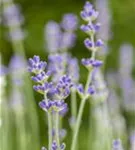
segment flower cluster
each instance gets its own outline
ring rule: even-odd
[[[86,2],[84,6],[83,12],[82,10],[81,12],[81,16],[83,20],[87,22],[87,25],[83,25],[81,26],[81,30],[88,34],[90,37],[91,38],[86,38],[84,41],[84,46],[85,44],[86,48],[92,51],[92,59],[84,59],[82,60],[82,64],[88,68],[89,68],[88,66],[96,67],[100,67],[102,64],[102,62],[98,60],[92,60],[95,59],[95,52],[97,52],[103,45],[103,41],[100,39],[99,38],[96,42],[94,38],[94,37],[97,32],[100,28],[100,23],[95,23],[95,19],[96,20],[98,16],[98,12],[94,9],[92,4],[90,2]]]
[[[39,84],[33,86],[34,90],[46,96],[51,95],[51,99],[52,97],[56,100],[48,100],[47,98],[39,103],[39,105],[43,110],[48,111],[50,110],[57,111],[63,114],[63,113],[67,111],[67,104],[63,101],[70,93],[70,88],[71,88],[73,84],[72,85],[71,79],[69,76],[65,75],[62,76],[57,83],[51,82],[48,81],[49,77],[51,76],[51,72],[55,71],[53,70],[45,72],[45,68],[47,67],[47,63],[40,60],[39,56],[35,56],[32,58],[30,58],[28,63],[29,63],[28,71],[34,74],[35,75],[31,77],[33,81],[34,81]]]
[[[82,59],[82,63],[87,69],[91,70],[94,66],[96,68],[100,67],[103,63],[102,61],[89,58],[87,59],[82,58],[84,59]]]
[[[60,112],[67,109],[67,104],[62,100],[41,100],[43,101],[39,102],[39,106],[45,111],[48,112],[49,111],[54,112],[55,111]]]
[[[65,99],[70,93],[70,89],[73,85],[71,81],[71,77],[70,79],[67,75],[64,75],[59,81],[57,85],[56,86],[56,92],[55,93],[58,98],[60,98]]]

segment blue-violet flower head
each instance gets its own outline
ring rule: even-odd
[[[40,57],[35,55],[32,60],[32,58],[30,58],[28,62],[29,68],[28,66],[28,71],[32,73],[37,74],[41,73],[45,68],[47,64],[46,62],[40,61]]]

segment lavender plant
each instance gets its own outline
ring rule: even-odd
[[[51,82],[50,83],[49,79],[51,76],[51,72],[49,69],[46,73],[45,70],[46,66],[47,68],[47,63],[40,60],[39,56],[34,56],[33,59],[29,59],[29,66],[28,68],[29,72],[33,73],[34,75],[33,77],[32,75],[32,80],[38,83],[38,85],[33,86],[34,90],[44,95],[44,100],[42,100],[39,104],[40,107],[46,112],[47,112],[48,118],[48,138],[49,136],[48,150],[56,149],[61,150],[65,149],[64,143],[62,144],[60,144],[59,133],[59,115],[64,111],[67,109],[67,105],[64,100],[65,100],[70,93],[70,89],[72,86],[71,78],[66,75],[62,76],[57,83]],[[55,131],[55,137],[53,138],[52,134],[53,128]],[[54,124],[52,124],[52,117],[56,118],[55,119]]]
[[[82,85],[80,86],[79,84],[78,89],[79,93],[82,99],[81,102],[78,113],[77,118],[77,120],[75,126],[75,130],[72,142],[71,149],[71,150],[75,150],[76,149],[77,141],[78,134],[81,122],[81,118],[82,118],[83,111],[86,101],[89,97],[95,93],[95,91],[92,85],[92,81],[93,71],[94,69],[99,67],[104,63],[101,61],[96,59],[96,53],[103,45],[103,41],[100,39],[99,39],[95,41],[95,35],[98,30],[99,30],[100,26],[100,24],[99,23],[95,23],[95,19],[96,20],[98,16],[98,12],[95,10],[90,2],[86,2],[84,6],[83,12],[82,10],[81,12],[81,16],[83,20],[87,22],[87,25],[82,25],[81,28],[83,31],[89,35],[89,38],[85,39],[84,43],[87,49],[88,49],[92,52],[91,57],[92,58],[84,58],[82,59],[82,63],[88,70],[88,76],[84,90]]]

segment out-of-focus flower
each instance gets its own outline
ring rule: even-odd
[[[24,19],[20,12],[19,7],[20,6],[13,4],[11,4],[4,7],[4,13],[3,11],[4,16],[4,20],[6,25],[8,26],[12,26],[21,25],[24,21]]]
[[[54,21],[49,21],[46,25],[44,31],[45,38],[46,42],[46,45],[45,46],[49,53],[55,53],[59,51],[60,50],[61,40],[62,40],[61,38],[62,32],[60,28],[60,25]]]
[[[66,14],[63,16],[61,25],[64,30],[70,32],[75,31],[77,28],[78,24],[78,20],[77,16],[71,13],[67,14]]]
[[[123,150],[122,143],[121,145],[121,140],[119,139],[115,140],[113,142],[112,150]]]
[[[78,60],[75,58],[69,57],[67,64],[67,73],[71,78],[73,82],[74,83],[78,83],[79,79],[79,69]]]

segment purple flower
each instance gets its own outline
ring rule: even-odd
[[[98,16],[98,12],[93,9],[93,7],[91,3],[87,1],[84,6],[84,10],[82,12],[81,10],[81,15],[82,19],[89,22],[90,21],[91,21],[95,20]]]
[[[103,41],[100,39],[98,39],[95,44],[96,47],[99,48],[104,45]]]
[[[91,34],[93,34],[97,32],[98,31],[99,31],[101,25],[99,24],[101,23],[96,23],[98,24],[91,24],[85,25],[81,25],[81,27],[80,27],[82,31],[86,32],[88,35]]]
[[[58,146],[57,147],[57,142],[55,141],[53,141],[52,146],[52,150],[57,150]]]
[[[47,82],[42,85],[34,85],[33,88],[34,90],[42,94],[47,93],[53,88],[53,83],[51,82],[49,83]]]
[[[75,44],[76,39],[76,35],[74,33],[70,32],[64,32],[62,35],[60,47],[60,49],[65,50],[66,50],[73,47]]]
[[[18,6],[18,5],[11,4],[9,5],[8,6],[4,8],[4,20],[6,25],[9,26],[13,26],[22,24],[24,20],[23,15],[22,17]]]
[[[40,61],[40,57],[35,55],[32,60],[32,58],[29,59],[28,63],[29,67],[28,65],[28,71],[34,73],[34,74],[38,74],[42,72],[42,70],[43,72],[47,64],[46,62]]]
[[[64,30],[68,31],[72,31],[76,30],[78,23],[78,21],[77,16],[71,13],[67,14],[66,13],[63,17],[61,25]]]
[[[58,111],[59,112],[65,109],[67,109],[67,104],[62,100],[41,100],[43,101],[39,102],[39,105],[44,111],[48,112],[46,111],[52,111],[53,112]]]
[[[39,103],[40,108],[41,108],[45,111],[47,112],[52,106],[53,104],[54,103],[50,100],[43,100],[40,102]]]
[[[89,69],[91,69],[91,67],[100,67],[103,63],[103,62],[99,60],[95,60],[91,59],[87,58],[89,59],[82,59],[82,64],[88,68]]]
[[[89,87],[87,92],[89,92],[87,93],[91,95],[95,94],[95,88],[91,86]]]
[[[68,60],[67,73],[70,77],[71,76],[73,82],[76,83],[78,82],[79,78],[79,69],[78,60],[75,58],[71,58],[71,56]]]
[[[113,150],[123,150],[121,142],[121,140],[119,139],[115,140],[113,142],[113,148],[112,146]]]
[[[93,46],[92,40],[91,42],[89,38],[88,38],[84,40],[84,43],[87,48],[91,50],[92,49],[94,45]]]
[[[51,74],[51,72],[49,70],[46,74],[44,71],[40,73],[35,76],[32,76],[31,79],[36,82],[41,83],[43,83],[47,81]]]
[[[49,53],[50,52],[58,52],[60,48],[61,43],[62,33],[60,27],[60,25],[54,21],[49,21],[46,25],[44,30],[45,34],[46,45],[45,45]]]
[[[84,88],[82,84],[79,84],[77,87],[78,92],[81,94],[85,93],[84,92]]]
[[[65,75],[59,80],[59,81],[56,87],[56,93],[55,93],[57,97],[59,97],[61,99],[65,99],[70,93],[70,89],[73,85],[71,81],[71,78],[69,76]]]
[[[82,84],[80,84],[76,87],[78,92],[81,96],[84,96],[84,94],[87,94],[87,96],[89,96],[95,94],[95,88],[93,86],[89,86],[87,93],[85,93],[85,92],[84,88]]]

